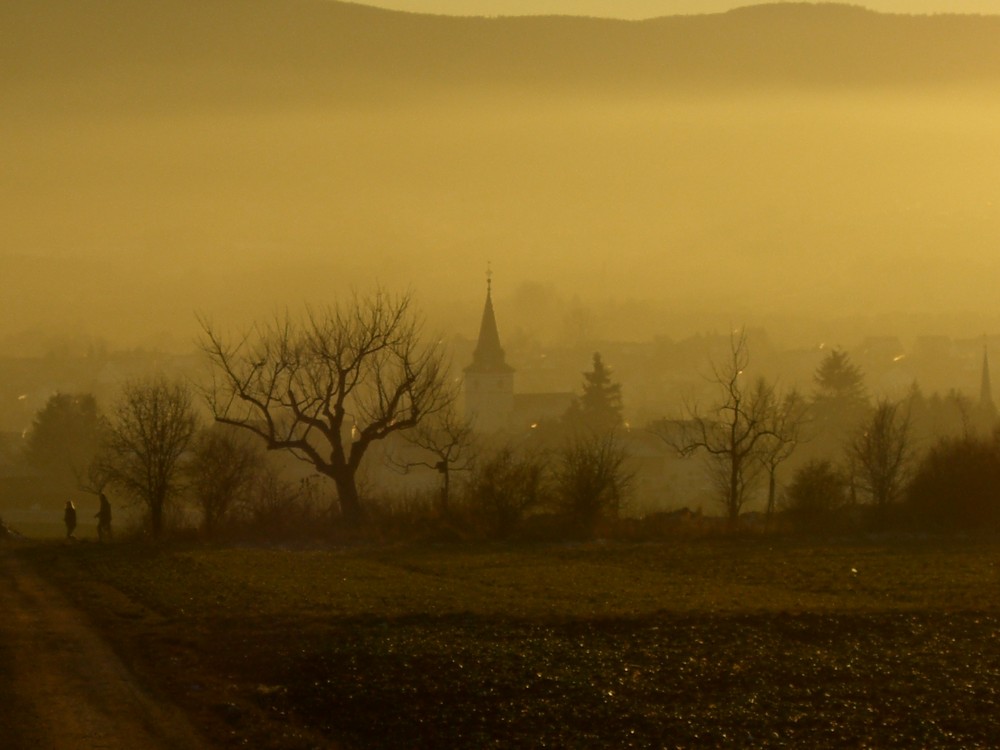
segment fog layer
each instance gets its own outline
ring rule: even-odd
[[[632,329],[610,317],[597,323],[593,336],[630,337],[669,333],[679,318],[755,322],[901,314],[952,322],[993,319],[1000,258],[993,250],[1000,233],[1000,104],[993,93],[1000,78],[999,25],[987,19],[896,19],[855,10],[835,9],[759,9],[704,19],[679,31],[669,20],[628,25],[630,40],[614,21],[476,22],[406,16],[296,0],[257,3],[253,14],[221,1],[208,12],[180,2],[163,30],[110,1],[90,3],[86,18],[64,3],[13,3],[0,12],[0,27],[24,32],[9,49],[0,84],[11,107],[0,120],[0,269],[10,304],[0,326],[4,350],[15,350],[28,335],[65,331],[128,343],[188,344],[195,334],[194,312],[238,322],[302,301],[323,302],[354,286],[411,287],[438,326],[473,329],[487,261],[493,262],[498,298],[529,284],[562,298],[645,310]],[[389,52],[381,32],[406,44]],[[587,76],[570,63],[589,59]]]

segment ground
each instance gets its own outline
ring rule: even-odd
[[[132,674],[99,630],[57,590],[10,552],[0,547],[0,725],[3,729],[2,747],[9,749],[85,750],[89,748],[169,750],[196,750],[207,746],[182,711]]]
[[[0,649],[0,726],[19,726],[21,746],[61,747],[41,734],[64,722],[80,734],[102,725],[102,710],[128,704],[139,725],[156,727],[158,710],[172,731],[197,732],[209,746],[305,750],[310,748],[723,747],[989,747],[1000,730],[1000,541],[991,538],[798,540],[721,538],[632,543],[460,546],[380,546],[300,550],[164,545],[35,544],[3,553],[2,607],[20,613],[5,623]],[[71,724],[48,702],[61,694],[92,705],[92,718]],[[102,697],[106,683],[129,685],[126,696]]]

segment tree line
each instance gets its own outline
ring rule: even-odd
[[[179,499],[196,508],[203,533],[214,537],[240,526],[279,536],[297,521],[315,528],[329,521],[357,530],[386,512],[361,485],[366,455],[406,473],[418,467],[437,471],[440,481],[432,511],[439,524],[505,537],[521,530],[527,519],[546,517],[562,532],[588,536],[609,532],[628,503],[636,478],[622,415],[622,390],[598,352],[583,379],[580,394],[559,421],[523,435],[483,436],[457,408],[459,383],[451,378],[444,346],[426,338],[410,298],[378,290],[330,307],[277,316],[229,336],[203,318],[201,342],[212,376],[199,385],[155,378],[127,383],[106,415],[90,395],[55,394],[37,415],[26,441],[25,458],[39,469],[63,475],[94,494],[110,491],[141,507],[149,534],[160,538]],[[1000,473],[1000,436],[978,428],[974,406],[957,395],[925,398],[915,386],[905,400],[869,399],[861,372],[840,349],[829,352],[815,373],[816,391],[809,397],[750,374],[750,351],[745,332],[737,331],[709,376],[718,398],[685,406],[684,413],[647,428],[681,457],[701,456],[726,520],[734,527],[750,500],[763,496],[768,522],[781,517],[802,530],[826,530],[860,524],[873,529],[918,522],[944,529],[998,525],[1000,510],[988,488]],[[290,481],[274,455],[305,464],[311,476]],[[789,464],[796,468],[783,489],[780,475]],[[464,475],[457,503],[452,477]]]
[[[780,500],[784,519],[800,530],[829,531],[908,529],[1000,529],[1000,504],[989,491],[1000,467],[1000,436],[995,409],[991,403],[977,404],[956,393],[926,398],[915,383],[903,399],[871,398],[864,384],[864,375],[843,350],[830,350],[814,374],[815,392],[807,398],[794,389],[782,392],[775,383],[749,376],[750,354],[745,332],[737,331],[731,335],[728,357],[713,365],[711,377],[719,398],[709,404],[688,404],[684,417],[660,422],[654,430],[681,455],[702,454],[730,526],[735,525],[748,500],[766,486],[766,519],[770,522],[778,507],[778,468],[795,458],[799,462]]]

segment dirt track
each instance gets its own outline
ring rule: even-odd
[[[0,746],[8,750],[93,750],[159,750],[163,749],[194,750],[210,747],[193,729],[182,712],[173,705],[155,699],[135,678],[82,614],[69,604],[60,592],[41,579],[0,546]]]

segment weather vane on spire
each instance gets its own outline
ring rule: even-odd
[[[493,274],[491,267],[491,263],[489,260],[487,263],[487,270],[486,274],[487,282],[487,289],[488,293],[491,293],[492,278]]]

